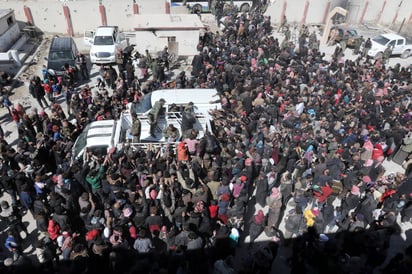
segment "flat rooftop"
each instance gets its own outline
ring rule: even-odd
[[[194,14],[160,14],[140,15],[140,14],[135,16],[134,30],[150,30],[154,29],[173,30],[197,30],[201,29],[205,27],[198,16]]]
[[[14,13],[14,10],[12,9],[0,9],[0,18],[2,18],[8,16],[13,13]]]

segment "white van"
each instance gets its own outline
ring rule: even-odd
[[[168,125],[173,124],[179,131],[181,137],[182,135],[181,129],[182,117],[182,112],[189,102],[192,102],[196,120],[193,128],[198,131],[198,138],[202,138],[208,129],[212,133],[211,117],[209,111],[215,109],[220,109],[221,105],[217,93],[216,89],[168,89],[164,90],[157,90],[146,95],[135,105],[129,104],[128,109],[122,112],[119,120],[96,121],[89,124],[83,131],[77,139],[73,147],[73,157],[76,159],[82,157],[85,148],[92,151],[94,155],[105,155],[110,148],[115,147],[121,148],[124,143],[129,143],[136,146],[144,146],[148,144],[165,144],[166,140],[163,136],[162,132]],[[166,102],[164,106],[165,114],[158,117],[155,133],[155,137],[150,135],[150,124],[148,115],[156,101],[164,99]],[[132,112],[136,113],[141,122],[141,130],[140,143],[136,144],[132,143],[133,137],[130,133],[132,126]]]
[[[90,59],[92,64],[118,64],[122,62],[122,50],[128,46],[128,42],[125,36],[119,32],[118,26],[102,26],[97,28],[96,32],[89,32],[92,36],[92,45],[90,51]]]

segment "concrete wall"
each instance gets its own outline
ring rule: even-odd
[[[162,50],[165,46],[169,46],[169,52],[173,52],[180,56],[191,56],[197,54],[197,50],[196,47],[199,40],[199,31],[195,30],[187,30],[185,31],[156,31],[156,36],[150,31],[136,31],[136,37],[134,42],[131,38],[130,43],[131,43],[136,45],[135,49],[143,54],[147,48],[151,53],[156,53]],[[171,45],[168,42],[167,38],[172,36],[176,38],[176,49],[172,49]]]
[[[0,36],[0,52],[3,52],[8,51],[19,38],[21,36],[19,27],[17,23],[15,23],[9,28],[10,29],[1,35]]]
[[[338,5],[344,8],[351,7],[356,7],[356,10],[349,11],[349,16],[353,22],[359,23],[364,11],[363,23],[379,23],[385,26],[398,26],[405,18],[405,29],[412,24],[412,0],[377,0],[275,0],[267,11],[267,15],[270,15],[272,22],[278,24],[280,21],[284,5],[286,2],[286,8],[285,13],[289,22],[301,23],[304,18],[305,6],[307,6],[306,17],[305,23],[322,23],[325,16],[325,11],[330,10]],[[22,21],[28,21],[24,12],[24,6],[29,7],[33,17],[33,21],[35,25],[45,32],[60,33],[68,33],[70,27],[75,35],[81,35],[85,30],[92,29],[102,24],[102,20],[98,0],[77,0],[69,1],[45,0],[0,0],[0,9],[11,8],[15,10],[16,19]],[[133,27],[133,0],[101,0],[103,7],[104,5],[108,25],[118,25],[121,30],[131,30]],[[154,13],[161,14],[165,13],[165,0],[136,0],[140,14],[149,14]],[[72,26],[68,25],[63,9],[63,5],[67,5],[70,11]],[[386,2],[385,7],[382,12],[382,6]],[[366,2],[368,3],[366,10],[365,8]]]
[[[412,25],[412,0],[325,0],[274,0],[271,6],[269,6],[266,14],[271,16],[272,23],[279,24],[283,13],[284,6],[286,5],[285,15],[290,23],[300,23],[304,17],[306,2],[308,6],[305,23],[323,23],[325,12],[329,11],[335,7],[339,6],[345,8],[349,8],[349,13],[348,17],[352,23],[361,23],[378,23],[387,26],[399,24],[405,19],[405,25]],[[363,12],[363,20],[361,20]]]
[[[0,35],[6,32],[11,27],[9,26],[16,23],[16,22],[14,14],[11,9],[10,12],[10,13],[0,18]],[[11,21],[11,24],[9,24],[9,21]]]

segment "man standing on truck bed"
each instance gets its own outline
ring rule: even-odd
[[[133,135],[133,141],[134,143],[138,143],[140,142],[141,128],[141,123],[136,113],[132,113],[132,122],[131,135]]]
[[[158,116],[163,112],[163,107],[166,102],[162,97],[159,101],[156,101],[154,105],[149,114],[150,128],[150,134],[152,137],[156,137],[155,134],[155,128],[156,130]]]

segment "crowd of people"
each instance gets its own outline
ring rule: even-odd
[[[223,109],[210,110],[213,117],[213,133],[201,139],[182,142],[175,148],[171,145],[134,148],[126,144],[102,157],[87,152],[84,159],[72,161],[71,150],[74,141],[85,125],[94,120],[116,118],[128,102],[138,101],[141,95],[164,86],[165,82],[154,78],[139,84],[120,71],[117,83],[100,81],[97,94],[87,85],[76,91],[72,86],[61,83],[61,90],[68,104],[67,114],[57,102],[50,102],[50,111],[19,108],[15,120],[20,137],[15,149],[3,138],[0,143],[2,192],[11,196],[11,203],[1,198],[1,224],[7,227],[7,238],[3,248],[7,258],[0,269],[3,274],[36,269],[43,273],[270,273],[279,247],[289,245],[293,252],[288,261],[292,273],[371,273],[378,268],[385,267],[384,273],[409,273],[412,266],[412,246],[402,250],[385,266],[389,237],[401,233],[402,223],[410,223],[412,215],[412,189],[409,185],[412,128],[410,96],[411,68],[396,66],[388,67],[380,61],[361,56],[355,60],[345,59],[345,53],[339,46],[329,61],[319,49],[319,42],[303,26],[297,45],[286,37],[281,43],[272,36],[270,17],[257,13],[241,14],[233,13],[225,17],[222,33],[206,32],[198,44],[199,54],[193,58],[190,76],[182,72],[176,79],[176,87],[201,88],[216,88]],[[392,159],[406,166],[406,174],[384,172],[383,161]],[[252,247],[263,232],[269,240],[266,247],[239,253],[248,241]],[[36,231],[28,231],[22,220],[23,214],[31,214],[36,222]],[[34,245],[36,258],[29,258],[22,252],[30,244]],[[34,76],[32,83],[39,90],[39,79]],[[69,115],[76,120],[75,124],[69,121]]]

